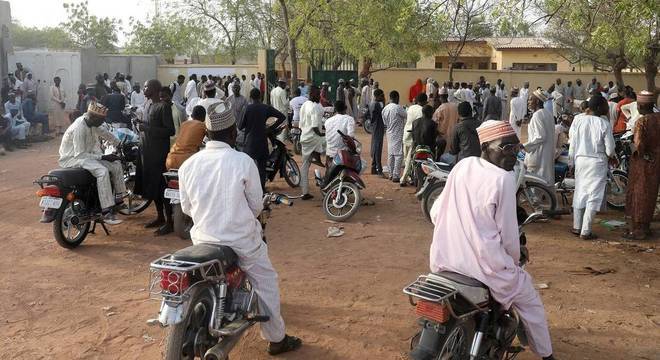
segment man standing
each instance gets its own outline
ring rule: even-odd
[[[197,91],[197,75],[195,74],[190,75],[190,76],[184,92],[184,100],[187,102],[192,99],[198,97],[199,97]]]
[[[624,99],[618,102],[617,106],[617,110],[618,114],[617,120],[613,127],[613,132],[618,134],[626,131],[627,127],[627,119],[625,115],[622,110],[622,107],[635,101],[634,96],[635,96],[633,90],[629,87],[624,88]]]
[[[270,95],[270,101],[272,106],[278,111],[288,117],[289,111],[289,100],[287,95],[286,86],[286,80],[281,77],[278,81],[278,86],[272,89]],[[285,129],[278,135],[278,139],[283,142],[288,138],[288,129],[287,131],[288,124],[286,124]]]
[[[385,131],[382,114],[384,99],[384,92],[380,89],[376,89],[374,93],[374,100],[370,105],[370,117],[373,125],[373,129],[371,147],[372,164],[371,165],[371,174],[381,176],[383,175],[382,160],[382,153]]]
[[[63,134],[69,124],[69,122],[65,110],[66,93],[61,86],[61,80],[58,76],[53,79],[54,85],[50,89],[50,111],[49,120],[53,121],[57,135]]]
[[[130,99],[130,103],[132,107],[141,107],[144,103],[146,99],[139,85],[135,85],[133,90],[134,90],[131,94]]]
[[[243,89],[240,82],[237,79],[233,84],[231,89],[233,93],[227,97],[227,103],[229,103],[234,114],[234,119],[243,119],[248,105],[248,100],[241,93]],[[245,143],[245,134],[243,131],[239,131],[237,137],[237,149],[242,150]]]
[[[499,120],[502,113],[502,103],[500,98],[496,94],[497,90],[493,87],[490,91],[490,96],[486,99],[485,104],[482,115],[482,120]]]
[[[35,94],[36,96],[37,89],[35,81],[33,79],[32,73],[27,73],[26,77],[21,86],[21,90],[24,95],[26,95],[31,92]]]
[[[460,122],[456,125],[452,140],[451,151],[452,154],[457,156],[456,162],[471,156],[481,156],[481,150],[477,130],[480,124],[472,115],[472,112],[468,102],[461,102],[458,107],[458,111],[460,118]]]
[[[548,99],[541,90],[537,89],[530,97],[528,104],[529,108],[533,113],[528,126],[528,142],[524,144],[524,148],[527,153],[525,163],[529,172],[544,179],[548,185],[554,184],[554,127],[555,123],[551,113],[543,107],[543,103]]]
[[[660,132],[660,113],[654,113],[653,108],[656,102],[657,94],[647,91],[641,91],[637,97],[638,110],[641,116],[636,121],[633,129],[635,149],[631,158],[629,169],[626,209],[626,213],[630,218],[629,230],[623,237],[638,240],[646,239],[651,233],[650,226],[655,209],[659,186],[660,176]]]
[[[166,170],[165,162],[170,148],[170,137],[176,134],[170,106],[161,102],[160,93],[162,86],[160,81],[154,79],[146,82],[144,92],[145,96],[149,99],[148,108],[145,114],[146,122],[140,123],[143,134],[142,154],[143,158],[142,190],[144,198],[153,200],[157,211],[157,218],[144,226],[148,228],[158,228],[155,232],[156,236],[164,235],[173,232],[172,210],[169,201],[165,201],[163,196],[166,185],[162,175]]]
[[[117,86],[114,80],[111,83],[111,93],[102,98],[101,102],[108,110],[106,122],[110,124],[117,123],[126,123],[122,112],[125,108],[126,99]]]
[[[430,213],[434,228],[433,240],[430,250],[430,268],[432,272],[450,271],[474,278],[487,286],[494,299],[505,309],[514,308],[522,321],[532,351],[545,360],[552,360],[552,346],[543,304],[530,275],[519,265],[521,256],[518,227],[516,220],[516,185],[512,170],[516,162],[516,153],[520,146],[514,131],[507,122],[500,121],[487,121],[477,129],[482,151],[481,157],[470,157],[460,162],[454,167],[440,196],[433,205]],[[412,351],[419,358],[425,358],[425,351],[420,346]]]
[[[585,87],[580,79],[577,79],[576,82],[575,86],[573,88],[573,99],[576,100],[582,101],[586,100],[587,96],[587,91]]]
[[[118,162],[119,158],[115,154],[103,155],[100,149],[99,137],[116,146],[119,145],[119,140],[105,128],[100,126],[105,120],[107,109],[99,103],[91,103],[86,113],[74,121],[63,136],[59,150],[59,165],[63,168],[82,168],[88,170],[97,180],[97,189],[99,200],[103,215],[103,222],[110,225],[115,225],[122,222],[114,217],[112,209],[122,201],[117,201],[116,197],[120,199],[126,192],[121,163]],[[113,187],[115,192],[113,196]]]
[[[294,90],[294,98],[290,100],[289,104],[289,108],[293,111],[292,122],[292,127],[297,128],[299,127],[300,115],[300,110],[302,106],[308,99],[308,98],[302,95],[302,91],[299,87]],[[334,110],[337,111],[337,109]]]
[[[526,105],[529,97],[529,82],[524,82],[523,88],[520,91],[520,97],[524,99]]]
[[[203,106],[207,110],[210,105],[214,103],[222,101],[216,97],[217,90],[218,90],[215,84],[212,80],[207,80],[207,82],[203,84],[203,99],[200,100],[195,104]]]
[[[403,151],[403,134],[407,116],[406,110],[399,104],[400,96],[397,91],[391,91],[389,95],[390,103],[383,108],[382,115],[384,126],[387,132],[388,146],[388,157],[389,177],[392,182],[400,183],[400,173],[402,165]]]
[[[185,113],[185,86],[184,88],[185,76],[181,74],[177,76],[177,80],[170,85],[170,89],[172,93],[172,101],[177,107],[181,113]]]
[[[422,109],[427,103],[428,99],[425,92],[423,92],[418,94],[415,100],[415,104],[411,105],[407,110],[406,122],[403,135],[403,147],[404,169],[400,181],[401,186],[405,186],[407,185],[412,174],[412,160],[414,153],[412,134],[413,123],[417,119],[423,117]]]
[[[413,140],[413,149],[417,148],[417,146],[427,146],[431,151],[435,158],[438,143],[437,138],[438,138],[437,125],[432,119],[433,113],[434,111],[432,106],[427,104],[422,109],[423,116],[413,122],[412,134]]]
[[[334,105],[336,114],[328,119],[324,124],[326,131],[326,140],[327,144],[326,149],[326,171],[330,170],[333,158],[335,157],[338,151],[346,148],[342,138],[338,131],[340,131],[345,135],[354,137],[355,123],[354,119],[349,115],[346,114],[346,104],[342,101],[337,101]]]
[[[240,93],[246,100],[249,96],[250,90],[252,89],[251,82],[247,80],[246,75],[241,75],[241,79],[240,84],[241,89]]]
[[[363,79],[362,84],[360,100],[360,115],[358,121],[364,123],[365,116],[366,116],[369,110],[369,106],[372,100],[372,96],[371,87],[367,79]],[[421,84],[421,79],[420,82]]]
[[[574,166],[575,172],[575,191],[573,196],[574,222],[572,232],[587,241],[598,238],[591,230],[591,224],[594,216],[601,207],[605,192],[608,168],[608,158],[614,155],[615,145],[609,121],[600,117],[607,114],[608,108],[606,100],[600,96],[593,96],[589,101],[589,105],[592,115],[579,115],[575,117],[569,132],[569,165]]]
[[[515,86],[511,92],[511,98],[510,108],[509,123],[516,132],[516,137],[517,135],[519,139],[521,135],[521,129],[522,123],[527,114],[527,100],[521,93],[520,96],[518,90]]]
[[[454,130],[459,118],[458,105],[448,101],[448,90],[444,87],[439,90],[439,97],[441,104],[436,110],[433,115],[433,119],[438,125],[438,134],[447,144],[451,152],[453,144],[452,140],[454,135]]]
[[[309,100],[304,103],[300,110],[300,120],[299,125],[301,129],[301,136],[300,141],[302,148],[302,161],[301,176],[302,200],[308,200],[314,198],[309,192],[309,170],[313,157],[321,155],[325,150],[325,134],[321,132],[323,124],[322,119],[324,111],[322,106],[319,104],[320,98],[320,90],[315,86],[311,86]]]
[[[339,79],[338,81],[338,85],[336,91],[336,100],[346,101],[345,90],[345,83],[344,79]]]
[[[274,108],[261,102],[261,92],[256,88],[251,90],[250,95],[251,104],[246,107],[245,114],[242,120],[238,122],[238,129],[245,131],[245,141],[244,152],[248,154],[256,163],[261,181],[262,189],[265,189],[266,175],[266,167],[269,154],[266,122],[268,118],[273,117],[278,119],[269,129],[276,129],[286,120],[286,116]]]
[[[257,218],[261,213],[263,205],[263,193],[257,181],[258,171],[252,160],[244,154],[233,150],[237,133],[233,112],[224,101],[210,106],[205,122],[209,140],[205,149],[190,157],[179,170],[179,180],[182,211],[191,216],[194,224],[190,232],[193,245],[212,246],[228,246],[238,255],[240,268],[246,273],[251,285],[259,297],[260,308],[270,320],[260,323],[262,337],[269,342],[268,353],[274,355],[298,349],[303,344],[300,339],[286,335],[284,322],[280,313],[280,298],[276,273],[268,256],[268,247],[262,240],[262,232],[261,225]]]
[[[357,101],[356,103],[357,95],[357,90],[355,86],[355,79],[350,79],[347,87],[345,93],[346,97],[345,101],[347,106],[347,110],[348,114],[352,116],[353,118],[357,118]]]

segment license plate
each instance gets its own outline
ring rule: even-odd
[[[167,188],[165,190],[164,197],[168,199],[173,199],[178,200],[180,199],[179,194],[179,190],[175,189]]]
[[[45,196],[40,198],[40,207],[44,208],[59,209],[62,203],[63,199],[61,198]]]

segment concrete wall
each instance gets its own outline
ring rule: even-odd
[[[12,52],[9,30],[9,28],[11,21],[11,11],[9,2],[5,1],[0,1],[0,79],[6,77],[8,73],[8,59],[7,55]]]
[[[108,73],[111,79],[118,72],[126,75],[129,74],[133,76],[133,82],[141,84],[148,80],[157,78],[158,72],[159,59],[157,55],[120,55],[98,54],[96,64],[96,73]],[[93,76],[89,82],[95,82]]]
[[[564,84],[569,80],[575,83],[575,79],[581,79],[584,85],[589,83],[593,77],[605,85],[608,81],[614,81],[613,73],[595,72],[552,72],[530,71],[454,70],[454,81],[477,82],[480,76],[484,76],[486,80],[492,83],[501,78],[509,91],[514,86],[521,87],[526,81],[530,81],[530,88],[542,87],[546,90],[557,78],[561,78]],[[407,99],[410,87],[414,84],[417,78],[423,79],[430,77],[441,83],[449,79],[447,70],[417,69],[392,69],[375,72],[372,76],[386,93],[392,90],[397,90],[401,95],[401,99]],[[645,73],[624,73],[624,82],[639,91],[646,88]],[[660,75],[656,79],[656,83],[660,83]]]
[[[67,51],[37,50],[21,50],[9,55],[10,71],[15,71],[15,63],[19,62],[33,74],[33,79],[41,84],[38,91],[45,95],[43,91],[48,91],[53,82],[54,76],[59,76],[62,80],[61,85],[67,96],[66,102],[68,110],[76,106],[77,100],[77,91],[78,87],[81,82],[81,56],[79,52]],[[46,99],[49,97],[43,98],[40,95],[39,98]]]
[[[198,79],[203,75],[223,76],[235,74],[239,76],[244,75],[249,79],[251,74],[255,74],[260,71],[259,65],[210,65],[189,64],[185,65],[161,65],[157,67],[157,79],[161,81],[164,84],[169,84],[176,80],[177,76],[181,74],[186,76],[186,80],[191,74],[197,74]]]

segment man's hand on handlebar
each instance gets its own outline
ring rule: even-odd
[[[120,157],[115,154],[110,154],[106,155],[103,155],[101,158],[101,160],[108,161],[108,162],[112,162],[120,160]]]

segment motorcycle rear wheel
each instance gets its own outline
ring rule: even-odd
[[[469,351],[475,331],[475,322],[473,318],[470,318],[465,321],[460,323],[453,318],[449,323],[443,324],[446,329],[444,334],[440,336],[438,350],[433,354],[424,354],[428,356],[433,355],[433,360],[464,360],[470,358]],[[413,337],[413,341],[411,341],[411,348],[415,354],[415,350],[421,338],[421,333]]]
[[[614,170],[612,173],[612,181],[609,182],[606,197],[608,206],[614,209],[621,210],[625,209],[626,201],[626,193],[628,181],[627,173],[621,170]]]
[[[55,239],[59,245],[70,250],[77,247],[86,239],[90,229],[91,223],[89,222],[77,225],[70,224],[69,221],[74,212],[73,206],[75,205],[81,209],[85,208],[84,203],[80,200],[76,200],[72,203],[63,198],[63,204],[57,211],[53,225],[53,230]]]
[[[190,240],[190,231],[193,225],[192,219],[182,211],[180,204],[172,204],[173,215],[172,213],[174,231],[176,235],[185,240]]]
[[[284,172],[284,176],[285,180],[290,187],[295,188],[300,185],[301,177],[301,172],[295,160],[291,157],[289,157],[285,164]]]
[[[345,221],[352,217],[357,211],[362,200],[362,196],[359,188],[355,184],[348,182],[344,182],[342,186],[342,192],[340,202],[343,205],[337,208],[333,203],[337,195],[337,191],[339,187],[339,183],[336,184],[326,192],[323,200],[323,209],[327,219],[334,221],[341,222]]]
[[[210,293],[211,289],[207,286],[197,286],[190,289],[190,300],[188,308],[182,322],[168,327],[166,339],[164,360],[192,360],[198,357],[203,359],[205,353],[208,349],[216,344],[218,339],[211,336],[208,332],[208,326],[213,310],[213,301]]]
[[[517,201],[517,205],[521,207],[529,214],[530,214],[544,210],[549,210],[551,211],[556,210],[557,205],[557,201],[553,188],[552,190],[546,185],[534,182],[530,182],[523,187],[519,188],[516,195]]]
[[[366,133],[371,134],[373,133],[374,124],[373,123],[370,119],[365,119],[363,125],[363,127]]]
[[[433,205],[437,199],[441,194],[445,186],[445,182],[436,182],[427,189],[421,202],[422,211],[427,221],[432,222],[430,212]]]

